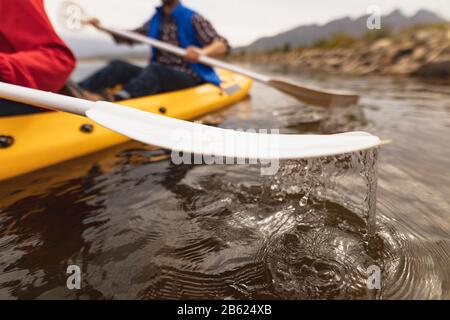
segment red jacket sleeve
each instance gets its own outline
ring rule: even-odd
[[[49,91],[57,91],[61,89],[75,66],[75,59],[71,51],[57,35],[54,30],[45,12],[43,0],[0,0],[0,36],[5,40],[0,45],[0,75],[1,81],[28,87]]]

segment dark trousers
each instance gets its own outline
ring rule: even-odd
[[[115,60],[86,79],[79,83],[82,88],[93,92],[100,93],[107,88],[111,88],[119,84],[123,85],[123,90],[127,92],[131,98],[184,89],[196,86],[202,83],[202,81],[187,73],[178,71],[173,69],[168,66],[156,63],[152,63],[148,66],[143,68],[121,60]]]
[[[0,117],[7,116],[15,116],[36,113],[42,112],[45,111],[31,106],[15,102],[7,100],[0,99]]]

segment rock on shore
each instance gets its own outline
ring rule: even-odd
[[[293,69],[308,69],[343,74],[364,75],[368,74],[391,75],[411,75],[415,76],[450,79],[450,26],[441,26],[439,27],[425,27],[407,31],[382,38],[371,43],[359,40],[349,47],[341,48],[309,48],[268,53],[256,53],[236,55],[231,59],[243,62],[248,62],[267,65],[287,66]]]

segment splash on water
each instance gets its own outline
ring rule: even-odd
[[[291,203],[295,206],[295,221],[290,230],[276,233],[267,238],[266,250],[264,258],[271,272],[275,294],[279,297],[301,299],[374,298],[376,294],[367,288],[367,270],[370,266],[379,265],[377,250],[376,217],[377,164],[378,150],[370,150],[358,153],[311,160],[286,161],[277,176],[266,181],[266,185],[279,201]]]

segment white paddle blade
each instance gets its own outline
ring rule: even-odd
[[[355,132],[337,135],[293,135],[265,134],[230,130],[212,127],[171,118],[105,102],[97,102],[95,107],[87,111],[86,116],[105,127],[141,142],[173,150],[195,154],[208,155],[220,157],[247,159],[291,159],[310,158],[335,155],[353,152],[380,146],[380,138],[364,132]]]

